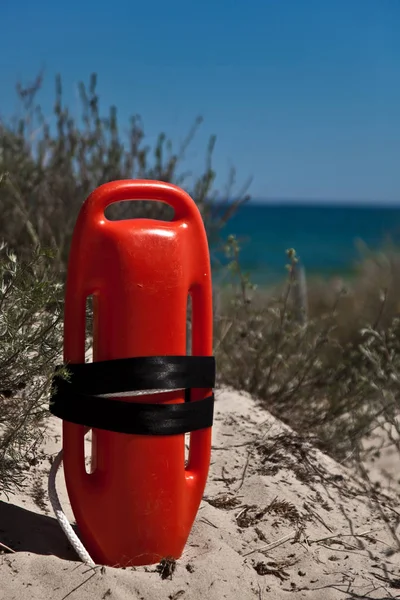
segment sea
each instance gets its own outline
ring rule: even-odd
[[[230,234],[236,237],[240,247],[239,258],[240,267],[249,277],[252,282],[260,286],[272,284],[286,277],[287,272],[285,266],[288,262],[286,252],[290,248],[294,248],[308,276],[317,276],[325,278],[337,277],[348,278],[356,274],[358,266],[368,252],[379,252],[386,248],[400,249],[400,206],[374,205],[355,205],[298,202],[294,203],[277,203],[249,202],[239,207],[236,212],[227,222],[220,232],[221,240],[212,245],[211,250],[212,260],[214,265],[226,264],[222,243]]]

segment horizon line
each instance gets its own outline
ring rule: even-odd
[[[400,207],[400,198],[390,200],[386,199],[350,198],[346,199],[328,198],[319,198],[289,197],[250,197],[249,201],[245,204],[260,204],[277,205],[284,204],[289,205],[336,206],[340,205],[351,206],[368,206],[377,208],[385,206],[386,207]]]

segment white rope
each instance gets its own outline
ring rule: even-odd
[[[56,489],[56,479],[57,473],[62,461],[63,451],[62,449],[54,460],[50,470],[48,485],[48,493],[51,504],[56,517],[60,525],[69,541],[82,561],[92,567],[96,566],[94,562],[78,537],[75,533],[66,516],[63,511]]]

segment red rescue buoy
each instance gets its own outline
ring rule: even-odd
[[[85,200],[78,217],[71,244],[66,289],[64,327],[64,364],[71,369],[72,377],[66,381],[58,379],[49,409],[63,420],[63,460],[67,490],[81,538],[89,553],[98,564],[121,566],[154,564],[166,557],[180,558],[192,527],[205,487],[210,462],[213,389],[215,377],[212,341],[212,290],[209,252],[206,233],[199,210],[189,195],[177,186],[157,181],[123,180],[101,185]],[[175,211],[171,222],[142,218],[112,221],[105,218],[105,210],[110,204],[129,200],[152,200],[168,203]],[[93,296],[94,316],[93,339],[93,363],[85,363],[85,312],[87,296]],[[192,300],[192,356],[186,357],[187,302],[189,293]],[[92,428],[92,473],[85,470],[84,435]],[[190,432],[189,458],[185,466],[185,432]],[[145,394],[132,394],[138,390],[148,390]]]

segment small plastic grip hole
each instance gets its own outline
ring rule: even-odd
[[[111,221],[118,221],[135,219],[140,218],[154,219],[160,221],[169,222],[173,220],[175,212],[171,206],[163,202],[158,201],[140,200],[128,200],[112,203],[106,208],[104,213],[106,218]]]

